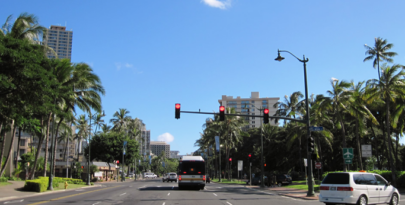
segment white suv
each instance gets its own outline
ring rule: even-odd
[[[371,204],[378,204],[389,203],[393,205],[397,205],[399,201],[400,197],[398,190],[394,187],[381,176],[377,174],[362,172],[342,172],[338,173],[329,173],[321,183],[320,188],[319,201],[329,205],[342,203],[347,204],[358,204],[362,205]]]

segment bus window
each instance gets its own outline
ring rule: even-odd
[[[190,175],[205,175],[205,162],[203,161],[184,161],[179,163],[179,175],[185,175],[183,174]]]

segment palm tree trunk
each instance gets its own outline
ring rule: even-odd
[[[360,167],[360,170],[363,170],[362,159],[361,151],[360,147],[359,132],[359,123],[357,119],[356,118],[356,123],[355,127],[356,131],[355,130],[356,134],[357,145],[358,153],[358,159]]]
[[[398,154],[399,138],[399,133],[397,133],[396,136],[396,152],[395,150],[396,164],[398,169],[401,169],[402,165],[401,166],[402,162],[398,159]]]
[[[13,143],[14,145],[15,133],[16,128],[15,124],[15,120],[12,120],[11,126],[12,130],[12,132],[11,137],[12,137],[10,146],[8,155],[7,155],[4,165],[1,170],[0,175],[1,176],[3,176],[5,169],[7,166],[8,162],[9,162],[12,151]],[[4,145],[5,143],[5,139],[3,143]]]
[[[2,167],[3,166],[1,166],[3,162],[3,158],[5,145],[6,133],[6,131],[4,131],[2,139],[2,144],[0,156],[0,171]]]
[[[21,135],[21,127],[19,127],[19,133],[17,147],[16,157],[17,161],[15,164],[15,169],[19,168],[18,167],[18,159],[20,151],[20,147]]]
[[[375,157],[376,155],[378,169],[382,170],[380,169],[382,169],[380,158],[379,155],[378,140],[375,134],[372,124],[371,123],[370,128],[371,129],[373,136],[374,140],[373,140],[375,143],[375,149],[376,153]]]
[[[43,176],[46,177],[47,166],[48,158],[48,152],[49,136],[50,122],[52,113],[50,111],[48,118],[47,125],[47,129],[45,139],[45,151],[44,164],[44,168],[45,166]]]
[[[346,141],[345,130],[343,121],[341,115],[339,114],[339,110],[337,106],[337,108],[338,118],[340,122],[341,126],[342,138],[343,144],[343,148],[346,148]],[[345,172],[347,171],[347,167],[345,163],[345,161],[343,158],[343,171]]]
[[[31,174],[29,178],[32,180],[34,179],[35,175],[36,168],[37,166],[38,160],[40,153],[43,141],[45,137],[41,135],[41,136],[38,137],[38,144],[35,157],[34,164],[31,169],[30,172]],[[44,126],[43,117],[41,117],[41,127],[43,127]]]
[[[57,126],[56,132],[54,134],[53,151],[53,175],[56,176],[55,174],[56,160],[56,154],[57,140],[56,140],[58,135],[60,126],[64,119],[63,117],[62,117],[59,122]]]
[[[386,102],[386,119],[387,135],[389,146],[388,144],[389,152],[388,154],[390,162],[391,169],[392,175],[392,183],[395,188],[396,186],[396,168],[393,163],[392,154],[392,148],[391,150],[392,143],[392,139],[390,136],[390,120],[389,101],[387,97]]]

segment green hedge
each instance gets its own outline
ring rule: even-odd
[[[367,173],[373,173],[378,174],[385,178],[387,181],[392,182],[392,177],[391,173],[393,172],[386,170],[370,170],[372,171],[367,171]],[[401,187],[405,188],[405,171],[398,171],[396,172],[396,176],[397,180],[396,181],[397,187]],[[325,178],[328,173],[344,172],[342,171],[333,171],[331,172],[324,172],[322,176],[322,180]],[[349,171],[346,172],[357,172],[361,173],[357,170],[351,170]]]
[[[5,177],[0,177],[0,182],[7,182],[9,180]]]
[[[24,185],[24,190],[29,191],[42,192],[46,191],[48,187],[49,179],[48,177],[39,177],[38,179],[32,180],[26,180],[25,187]],[[59,187],[59,183],[58,180],[53,180],[52,182],[52,186],[53,188],[57,188]]]

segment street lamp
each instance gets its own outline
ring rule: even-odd
[[[306,56],[304,54],[303,56],[303,60],[300,59],[290,52],[285,50],[278,50],[278,56],[275,60],[280,62],[285,59],[285,58],[280,55],[280,52],[285,52],[290,54],[295,57],[298,61],[302,62],[304,66],[304,70],[305,90],[305,94],[306,114],[306,122],[307,128],[306,126],[307,131],[308,141],[311,137],[311,133],[309,129],[310,125],[309,112],[308,91],[307,80],[306,63],[309,59],[304,57]],[[315,196],[314,192],[312,170],[312,162],[311,157],[312,153],[308,150],[308,146],[307,144],[307,148],[308,168],[308,172],[309,176],[308,181],[309,179],[308,185],[308,189],[307,196]]]
[[[90,182],[90,151],[91,145],[90,147],[91,133],[91,128],[92,124],[91,123],[91,119],[97,116],[95,119],[96,128],[94,134],[96,134],[96,131],[100,122],[104,122],[105,121],[100,119],[100,118],[105,116],[104,110],[102,114],[100,113],[96,113],[93,115],[91,115],[91,110],[89,116],[90,120],[90,125],[89,136],[88,145],[89,149],[88,156],[88,163],[87,170],[88,174],[87,181],[87,185],[91,185]]]

